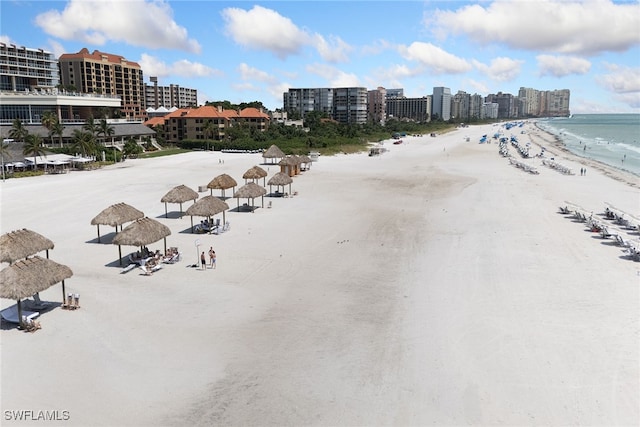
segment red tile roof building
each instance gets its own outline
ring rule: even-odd
[[[196,108],[185,108],[176,110],[162,117],[147,120],[145,124],[150,127],[158,126],[162,121],[166,142],[174,143],[184,140],[215,140],[219,141],[225,139],[225,131],[231,127],[242,123],[257,127],[261,131],[267,130],[270,122],[270,116],[259,109],[253,108],[246,108],[240,111],[232,110],[224,110],[220,107],[207,105]],[[209,121],[213,125],[211,129],[207,129]]]

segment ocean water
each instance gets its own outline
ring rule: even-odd
[[[640,114],[576,114],[571,117],[565,118],[556,118],[537,120],[537,126],[559,137],[568,149],[577,155],[602,162],[616,168],[628,171],[640,176]]]

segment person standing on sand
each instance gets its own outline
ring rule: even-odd
[[[200,259],[201,261],[201,266],[202,270],[205,270],[206,268],[206,259],[204,251],[203,253],[202,251]]]
[[[216,254],[212,247],[211,246],[209,252],[210,264],[210,268],[216,269]]]

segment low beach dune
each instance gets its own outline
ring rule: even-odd
[[[558,210],[568,202],[601,219],[607,204],[637,217],[640,204],[637,177],[604,172],[588,164],[586,176],[579,172],[586,164],[559,149],[531,124],[518,139],[531,144],[535,155],[543,146],[575,174],[566,175],[543,165],[541,158],[521,159],[512,147],[510,154],[540,171],[537,175],[524,172],[498,154],[498,144],[478,144],[480,137],[500,129],[494,124],[457,129],[439,136],[405,137],[402,145],[384,144],[387,151],[377,157],[359,154],[322,157],[292,182],[293,198],[255,199],[256,212],[236,212],[237,199],[227,199],[230,230],[220,235],[192,235],[190,216],[179,217],[177,204],[168,204],[168,219],[161,198],[174,186],[185,185],[196,190],[224,172],[243,185],[242,173],[258,164],[272,177],[280,167],[264,164],[260,154],[197,152],[145,160],[130,160],[98,170],[11,180],[1,183],[1,232],[28,228],[55,242],[49,258],[72,268],[74,275],[65,281],[67,292],[80,293],[80,309],[71,311],[56,308],[40,315],[41,330],[27,334],[4,322],[0,336],[2,425],[43,425],[36,417],[54,415],[65,420],[56,424],[79,426],[228,426],[603,425],[637,425],[640,420],[639,264],[628,258],[619,247]],[[179,247],[183,259],[145,277],[138,268],[122,275],[113,227],[100,226],[101,244],[90,221],[106,207],[123,201],[170,228],[166,246]],[[217,254],[217,268],[204,271],[190,267],[212,246]],[[60,283],[39,294],[44,301],[61,302]],[[638,242],[638,232],[624,231],[626,240]],[[138,248],[122,246],[123,258]],[[162,240],[148,247],[165,250]],[[16,302],[1,299],[2,309]]]

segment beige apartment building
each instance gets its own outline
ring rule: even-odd
[[[144,119],[144,95],[143,72],[139,64],[128,60],[121,56],[102,52],[95,50],[91,53],[85,47],[77,53],[62,54],[59,59],[60,80],[63,87],[67,89],[74,89],[78,92],[82,93],[118,96],[121,100],[121,115],[128,119]]]

